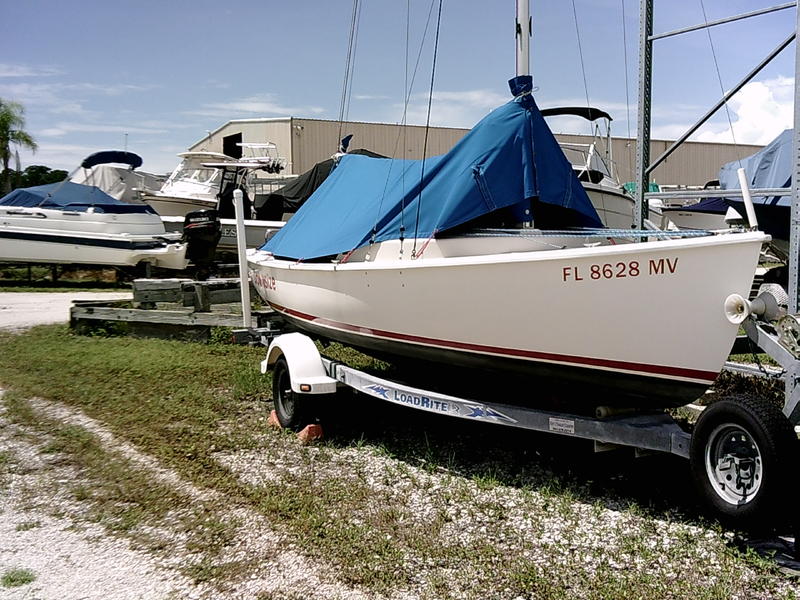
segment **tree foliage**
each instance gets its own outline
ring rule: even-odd
[[[37,145],[32,136],[23,129],[25,125],[24,108],[20,103],[0,98],[0,162],[2,162],[2,171],[0,171],[0,190],[4,194],[9,192],[11,188],[11,179],[9,175],[9,165],[14,151],[20,148],[27,148],[33,151],[37,150]]]
[[[4,170],[2,175],[7,178],[10,184],[10,190],[18,188],[29,187],[60,182],[67,178],[68,172],[64,170],[54,169],[41,165],[30,165],[23,171],[19,173],[12,169]]]

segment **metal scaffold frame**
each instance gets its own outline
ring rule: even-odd
[[[795,39],[800,28],[800,10],[796,10],[795,31],[784,40],[729,91],[702,117],[654,161],[650,161],[652,86],[653,44],[655,40],[796,7],[798,2],[790,2],[665,33],[653,34],[653,0],[641,0],[640,7],[639,90],[638,102],[635,209],[633,227],[645,229],[648,210],[648,200],[652,198],[684,197],[701,198],[719,196],[719,190],[649,193],[650,177],[651,172],[679,147],[730,99]],[[800,250],[800,44],[796,44],[795,61],[794,127],[793,145],[794,158],[791,190],[750,189],[752,196],[792,195],[789,255],[788,308],[790,315],[797,315],[800,304],[799,269]],[[748,336],[786,370],[784,414],[794,423],[799,423],[800,417],[800,361],[782,345],[777,342],[778,336],[752,321],[743,323]],[[726,190],[725,196],[742,196],[741,190]]]

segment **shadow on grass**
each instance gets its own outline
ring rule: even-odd
[[[597,453],[591,441],[438,415],[391,404],[356,394],[349,394],[333,409],[324,410],[321,416],[328,444],[338,447],[368,444],[378,447],[388,455],[423,469],[444,470],[490,485],[494,484],[550,492],[565,492],[580,500],[614,509],[632,508],[674,520],[680,514],[690,521],[700,518],[703,512],[691,481],[688,460],[664,453],[654,453],[636,458],[633,449],[623,448]]]

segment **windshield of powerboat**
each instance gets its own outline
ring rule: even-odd
[[[204,167],[201,165],[189,163],[181,167],[172,177],[172,182],[183,181],[197,183],[210,186],[218,183],[222,174],[219,169]]]

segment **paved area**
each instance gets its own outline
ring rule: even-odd
[[[15,331],[20,331],[36,325],[64,322],[69,321],[69,313],[73,300],[93,300],[132,299],[132,294],[128,292],[58,292],[54,293],[40,292],[0,292],[0,329]]]

